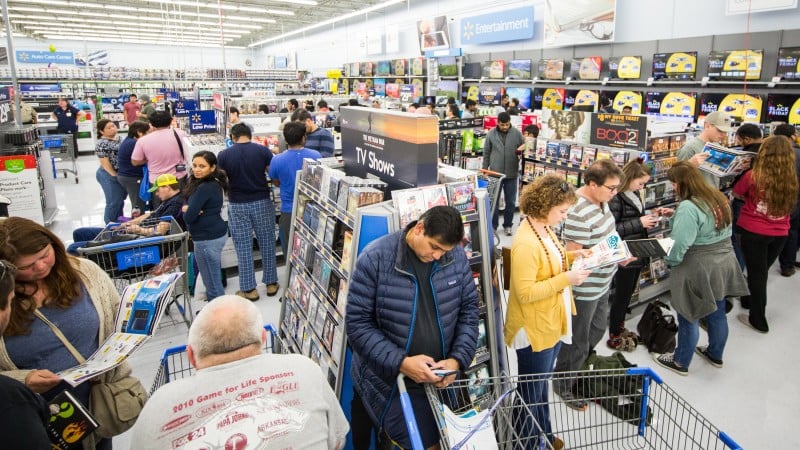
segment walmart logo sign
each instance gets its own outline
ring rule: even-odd
[[[534,10],[532,5],[493,13],[462,18],[460,30],[462,41],[462,45],[479,44],[520,40],[533,38],[534,28]]]

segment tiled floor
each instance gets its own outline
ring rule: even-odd
[[[724,359],[725,369],[718,369],[698,358],[694,359],[686,378],[665,370],[658,370],[666,382],[715,425],[729,434],[745,449],[797,448],[798,444],[793,428],[800,420],[800,384],[794,371],[800,367],[800,353],[796,350],[800,339],[800,297],[797,293],[800,286],[800,274],[785,279],[773,268],[769,282],[769,304],[770,334],[762,335],[751,331],[734,318],[740,310],[739,304],[729,315],[730,334]],[[80,184],[75,184],[72,178],[56,180],[59,214],[51,229],[66,241],[71,241],[71,229],[80,226],[102,226],[103,195],[93,175],[97,165],[95,157],[82,157],[79,162],[82,175]],[[163,348],[185,344],[187,327],[175,320],[173,324],[163,323],[152,340],[130,360],[135,373],[147,386],[153,380]],[[278,297],[266,297],[263,286],[258,286],[262,297],[257,303],[267,323],[277,323],[280,312]],[[645,366],[655,365],[644,347],[640,347],[634,352],[626,355],[632,362]],[[129,440],[125,434],[115,439],[115,449],[127,449]],[[234,293],[238,288],[237,279],[229,279],[227,293]],[[628,328],[635,329],[641,310],[628,321]],[[285,285],[285,269],[279,268],[280,284]],[[597,350],[602,354],[611,354],[602,342]],[[512,238],[503,236],[501,242],[509,246]],[[202,308],[203,301],[194,301],[195,309]],[[701,345],[705,343],[706,336],[701,331]]]

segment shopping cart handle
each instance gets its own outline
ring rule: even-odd
[[[424,450],[424,449],[414,413],[413,407],[404,382],[405,375],[401,373],[397,375],[397,382],[401,405],[408,432],[412,446],[412,450]]]
[[[737,443],[728,435],[725,433],[720,431],[719,434],[719,438],[726,446],[732,450],[742,450],[742,447]]]

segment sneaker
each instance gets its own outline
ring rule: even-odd
[[[780,270],[781,275],[785,277],[789,277],[795,274],[796,271],[794,267],[788,267],[790,268],[782,269]]]
[[[764,334],[768,333],[768,330],[762,330],[757,328],[753,325],[751,323],[749,319],[749,315],[747,314],[742,313],[737,315],[737,319],[741,322],[746,325],[753,330],[754,330],[760,333]]]
[[[639,336],[636,332],[623,328],[621,333],[620,336],[624,338],[628,338],[632,340],[634,343],[634,345],[638,345],[640,340]]]
[[[800,268],[800,262],[794,262],[793,264],[796,268]]]
[[[259,299],[259,295],[256,288],[248,291],[242,291],[240,290],[235,293],[236,295],[251,301],[255,301]]]
[[[266,286],[266,294],[271,297],[276,295],[278,293],[280,286],[278,283],[274,283]]]
[[[504,230],[506,236],[511,236],[513,235],[512,230],[513,229],[509,227],[505,227]]]
[[[665,354],[660,354],[662,355],[654,354],[653,357],[654,361],[663,367],[668,369],[680,375],[684,376],[688,376],[688,368],[682,367],[677,364],[674,360],[674,353],[669,353]]]
[[[721,359],[717,359],[713,357],[708,353],[707,346],[695,347],[695,353],[703,357],[713,366],[719,368],[723,368],[723,362]]]
[[[559,394],[561,398],[565,405],[572,409],[579,411],[586,411],[589,405],[585,400],[579,399],[571,392],[567,391]]]

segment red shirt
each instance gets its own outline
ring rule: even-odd
[[[752,179],[752,171],[747,171],[740,179],[733,188],[733,192],[744,199],[744,205],[741,210],[738,220],[737,225],[742,228],[752,233],[768,236],[788,236],[790,222],[788,214],[783,216],[777,217],[768,215],[766,203],[761,198],[761,194],[756,191],[756,186]]]
[[[137,112],[141,111],[141,106],[138,102],[134,102],[128,101],[130,102],[125,103],[123,107],[125,114],[126,121],[129,125],[136,121],[138,118]]]

